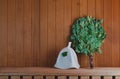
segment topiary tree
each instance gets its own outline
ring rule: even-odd
[[[101,53],[101,49],[100,48],[106,36],[106,34],[102,26],[102,24],[103,20],[96,19],[90,16],[86,16],[86,17],[79,18],[73,23],[72,27],[71,34],[70,38],[72,42],[72,46],[75,50],[76,53],[84,54],[88,56],[89,56],[89,60],[90,68],[93,68],[93,57],[94,53]]]

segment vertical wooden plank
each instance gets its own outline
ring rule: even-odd
[[[15,35],[16,39],[15,46],[16,46],[15,51],[16,55],[15,53],[16,59],[16,63],[15,61],[17,67],[18,66],[24,66],[23,55],[23,33],[24,35],[23,28],[23,0],[16,0],[16,37]]]
[[[119,52],[119,39],[120,41],[119,34],[120,36],[119,31],[119,17],[118,17],[120,14],[119,15],[120,11],[119,13],[120,0],[112,0],[112,66],[115,67],[119,67],[120,63],[119,56],[120,55]]]
[[[94,17],[95,17],[95,0],[88,0],[88,15]]]
[[[92,79],[101,79],[101,77],[99,76],[92,76]]]
[[[78,76],[70,76],[69,79],[78,79]]]
[[[31,0],[24,0],[24,57],[25,61],[24,59],[25,63],[25,66],[32,66],[32,63],[31,62],[33,61],[32,57],[33,59],[32,54],[33,56],[32,51],[32,36],[31,38],[32,34],[31,36],[32,32],[31,19]]]
[[[43,79],[43,76],[34,76],[34,79]]]
[[[32,79],[32,76],[23,76],[23,79]]]
[[[16,38],[15,37],[16,33],[15,29],[16,31],[16,27],[15,24],[16,21],[15,16],[16,18],[15,14],[16,16],[15,10],[16,4],[15,6],[16,3],[15,2],[17,1],[13,0],[8,0],[8,61],[7,59],[8,63],[7,62],[8,66],[15,66],[15,46],[16,48],[15,44]]]
[[[89,76],[81,76],[81,79],[89,79]]]
[[[105,45],[104,48],[104,54],[105,52],[104,57],[104,66],[112,66],[112,61],[111,63],[112,59],[112,31],[111,27],[112,23],[112,1],[110,0],[104,0],[104,28],[107,34],[107,35],[104,45]]]
[[[78,0],[72,0],[72,22],[74,22],[78,17],[79,19],[80,13],[80,8],[79,10],[80,1]]]
[[[39,24],[40,20],[40,6],[39,8],[40,4],[40,0],[32,0],[32,5],[31,3],[32,7],[32,49],[33,57],[33,61],[32,65],[35,66],[40,66],[39,60],[40,61],[39,57],[40,49],[40,26],[39,28],[40,22]]]
[[[104,79],[112,79],[112,76],[104,76]]]
[[[88,12],[88,7],[87,9],[88,5],[88,0],[80,0],[80,17],[87,16]]]
[[[39,54],[40,64],[39,62],[40,66],[47,66],[47,60],[48,46],[48,0],[40,0],[40,56]],[[50,16],[49,14],[49,19],[50,21],[51,14],[49,9]],[[52,27],[53,27],[53,25],[49,26]],[[53,28],[52,30],[54,30]]]
[[[46,76],[46,79],[55,79],[55,76]]]
[[[68,43],[69,40],[70,42],[70,36],[69,38],[71,31],[70,33],[71,29],[71,24],[72,26],[71,21],[72,20],[71,15],[72,13],[71,12],[72,10],[71,5],[72,7],[71,2],[73,0],[65,0],[64,3],[64,28],[63,26],[64,32],[64,41],[65,43],[63,44],[67,45]]]
[[[8,79],[8,76],[0,76],[0,79]]]
[[[63,8],[64,10],[64,1],[62,0],[56,0],[56,32],[55,30],[56,34],[56,53],[58,54],[61,49],[62,49],[64,45],[63,46],[64,41],[63,43],[64,39],[63,41],[63,36],[64,28],[63,30],[64,22],[64,15],[63,17],[64,13],[62,12],[64,12]],[[57,55],[55,55],[56,57],[57,59]]]
[[[56,51],[54,50],[56,49],[55,45],[56,39],[55,41],[56,37],[55,36],[56,32],[55,29],[56,31],[55,27],[56,29],[55,24],[55,0],[48,0],[48,26],[49,24],[48,31],[48,56],[47,54],[48,58],[47,56],[48,60],[48,65],[46,66],[53,66],[55,62],[56,57],[55,56]]]
[[[11,76],[11,79],[20,79],[20,76]]]
[[[96,15],[95,13],[96,18],[101,19],[103,19],[103,0],[96,0],[96,7],[95,5],[96,9],[95,11]],[[95,66],[99,66],[100,67],[104,65],[104,61],[103,63],[104,59],[104,42],[101,48],[102,52],[102,54],[95,54]],[[104,29],[104,26],[103,27]]]
[[[67,79],[66,76],[58,76],[58,79]]]
[[[0,66],[7,66],[7,52],[8,44],[7,39],[8,41],[7,36],[8,36],[7,33],[7,28],[8,30],[7,25],[7,0],[0,0],[0,59],[1,57],[0,62],[1,63]]]
[[[120,76],[115,76],[115,79],[120,79]]]

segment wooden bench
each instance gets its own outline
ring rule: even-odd
[[[0,68],[0,79],[120,79],[120,68],[107,68],[109,67],[103,68],[96,68],[92,69],[86,68],[75,69],[63,70],[53,68],[37,67],[24,67],[22,68]]]

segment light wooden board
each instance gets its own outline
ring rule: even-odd
[[[55,79],[55,76],[46,76],[46,79]]]
[[[0,79],[8,79],[8,76],[0,76]]]
[[[66,79],[66,76],[58,76],[58,79]]]
[[[20,79],[20,76],[11,76],[11,79]]]
[[[92,76],[92,79],[101,79],[101,76]]]
[[[116,76],[116,78],[114,79],[120,79],[120,76]]]
[[[81,76],[81,79],[89,79],[89,76]]]
[[[112,76],[104,76],[104,79],[112,79]]]
[[[34,76],[34,79],[43,79],[43,76]]]
[[[69,76],[69,79],[78,79],[78,76]]]
[[[23,79],[32,79],[32,76],[23,76]]]

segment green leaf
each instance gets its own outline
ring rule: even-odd
[[[64,57],[66,57],[68,53],[69,52],[63,52],[62,55]]]

